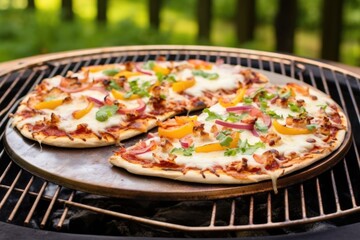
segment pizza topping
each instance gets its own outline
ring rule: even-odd
[[[113,117],[111,116],[115,115],[118,110],[118,106],[114,105],[104,105],[106,106],[102,106],[96,113],[96,120],[100,121],[101,122],[107,121],[109,117]]]
[[[226,127],[235,129],[244,130],[251,130],[249,131],[253,130],[254,126],[253,124],[234,123],[224,121],[217,119],[215,121],[216,124]]]
[[[153,140],[152,139],[148,145],[143,141],[139,141],[137,145],[128,152],[133,155],[137,155],[145,153],[155,149],[157,147],[157,143]]]
[[[138,105],[137,107],[129,109],[130,108],[124,108],[120,106],[117,111],[118,113],[123,114],[133,114],[137,115],[142,113],[144,112],[146,108],[146,104],[145,103],[142,99],[138,99],[137,101]]]
[[[136,94],[130,94],[130,95],[127,93],[125,94],[117,90],[113,89],[112,88],[111,92],[115,99],[124,100],[132,100],[140,98],[140,96]]]
[[[172,149],[170,153],[180,154],[184,156],[192,156],[192,155],[194,151],[194,146],[191,146],[187,148],[176,148]]]
[[[106,69],[102,71],[103,74],[107,76],[114,76],[119,73],[120,69],[116,68],[112,68],[110,69]]]
[[[277,132],[282,133],[280,134],[290,135],[307,134],[309,134],[313,132],[313,130],[310,130],[306,128],[298,128],[294,127],[294,128],[287,127],[282,125],[275,119],[274,121],[273,119],[273,125]]]
[[[229,101],[222,97],[219,98],[219,102],[221,106],[226,107],[231,107],[236,105],[240,102],[242,102],[246,91],[246,88],[240,88],[237,92],[235,98]]]
[[[195,76],[200,76],[207,79],[211,80],[215,80],[219,78],[219,74],[215,72],[211,73],[212,72],[206,72],[202,70],[193,70],[192,73]]]
[[[63,105],[64,99],[52,99],[54,100],[50,100],[37,103],[34,107],[34,109],[38,110],[45,109],[54,109],[61,105],[62,103]]]
[[[94,106],[94,103],[90,101],[87,106],[86,108],[79,110],[74,111],[72,114],[75,119],[79,119],[83,117],[84,116],[89,113]]]
[[[178,118],[179,120],[175,123],[176,125],[175,126],[171,126],[168,128],[163,127],[163,125],[160,125],[158,129],[159,136],[161,137],[174,138],[179,139],[184,137],[187,135],[192,134],[194,126],[194,120],[190,118],[186,119],[187,118]]]
[[[183,92],[185,90],[195,85],[196,82],[194,78],[184,81],[179,81],[172,84],[172,90],[177,93]]]

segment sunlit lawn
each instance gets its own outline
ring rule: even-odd
[[[270,51],[274,51],[274,40],[273,23],[257,25],[254,41],[239,45],[236,41],[235,27],[231,21],[231,16],[225,15],[220,8],[230,4],[235,0],[227,0],[226,5],[217,7],[214,12],[214,17],[210,42],[198,42],[196,37],[197,31],[195,12],[195,0],[170,0],[164,1],[165,5],[161,13],[160,33],[148,27],[147,0],[109,0],[108,25],[97,24],[94,19],[96,15],[96,0],[74,0],[74,10],[76,17],[75,22],[61,23],[60,18],[60,0],[36,0],[37,8],[36,15],[23,9],[26,5],[25,0],[16,0],[12,1],[13,10],[7,10],[8,6],[5,0],[0,0],[0,61],[4,61],[44,53],[78,49],[109,46],[150,44],[202,44],[246,48]],[[298,29],[295,41],[295,54],[302,56],[313,58],[319,57],[320,47],[320,35],[318,31]],[[354,65],[359,64],[360,48],[358,39],[349,38],[342,44],[341,62]]]

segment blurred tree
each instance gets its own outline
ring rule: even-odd
[[[198,40],[203,41],[209,41],[210,39],[211,22],[212,18],[212,0],[198,0],[197,3],[197,7],[198,27]]]
[[[27,9],[35,9],[36,8],[35,4],[35,0],[28,0],[27,7]]]
[[[237,38],[239,43],[243,43],[252,40],[254,37],[254,32],[256,24],[256,1],[254,0],[237,0],[235,18],[236,26]]]
[[[73,1],[71,0],[62,0],[61,4],[62,10],[61,16],[62,14],[62,20],[68,21],[72,21],[74,18],[73,5]]]
[[[279,0],[279,5],[275,20],[275,25],[276,47],[276,51],[282,52],[293,53],[294,49],[294,40],[296,25],[297,13],[298,7],[297,0]]]
[[[162,0],[148,0],[149,18],[150,26],[155,29],[158,30],[160,25],[160,13],[162,4]]]
[[[340,44],[341,42],[342,28],[343,10],[344,0],[333,0],[329,1],[323,0],[322,25],[322,39],[321,58],[330,60],[339,61]]]
[[[108,1],[106,0],[97,0],[97,20],[100,22],[106,22],[107,20],[107,15]]]

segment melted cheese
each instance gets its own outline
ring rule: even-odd
[[[238,87],[239,83],[243,81],[243,76],[239,74],[234,74],[232,70],[233,69],[219,68],[218,69],[215,65],[212,70],[203,70],[204,72],[209,73],[216,73],[220,76],[216,79],[211,80],[200,76],[194,76],[196,82],[194,86],[185,90],[185,93],[189,94],[193,96],[200,96],[206,91],[216,91],[221,89],[228,90],[235,89]],[[183,80],[187,79],[192,76],[192,70],[186,68],[178,77]]]

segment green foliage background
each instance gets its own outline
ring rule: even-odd
[[[270,51],[274,51],[274,35],[273,22],[277,7],[277,0],[257,0],[257,23],[255,39],[244,44],[237,44],[236,39],[234,22],[236,18],[234,12],[236,0],[222,0],[214,1],[212,34],[210,42],[197,42],[196,7],[196,0],[164,0],[164,6],[161,13],[161,24],[159,32],[149,28],[147,6],[147,0],[109,0],[108,23],[104,24],[95,22],[96,10],[96,0],[74,0],[75,21],[71,22],[61,22],[60,15],[60,0],[36,0],[37,8],[35,12],[26,9],[27,0],[0,0],[0,61],[4,61],[29,56],[45,53],[79,49],[110,46],[156,44],[200,44],[246,48]],[[320,47],[320,29],[322,0],[299,0],[299,15],[295,43],[295,54],[306,57],[315,58],[319,57]],[[341,47],[341,57],[340,61],[347,64],[360,66],[360,0],[345,0],[343,41]]]

